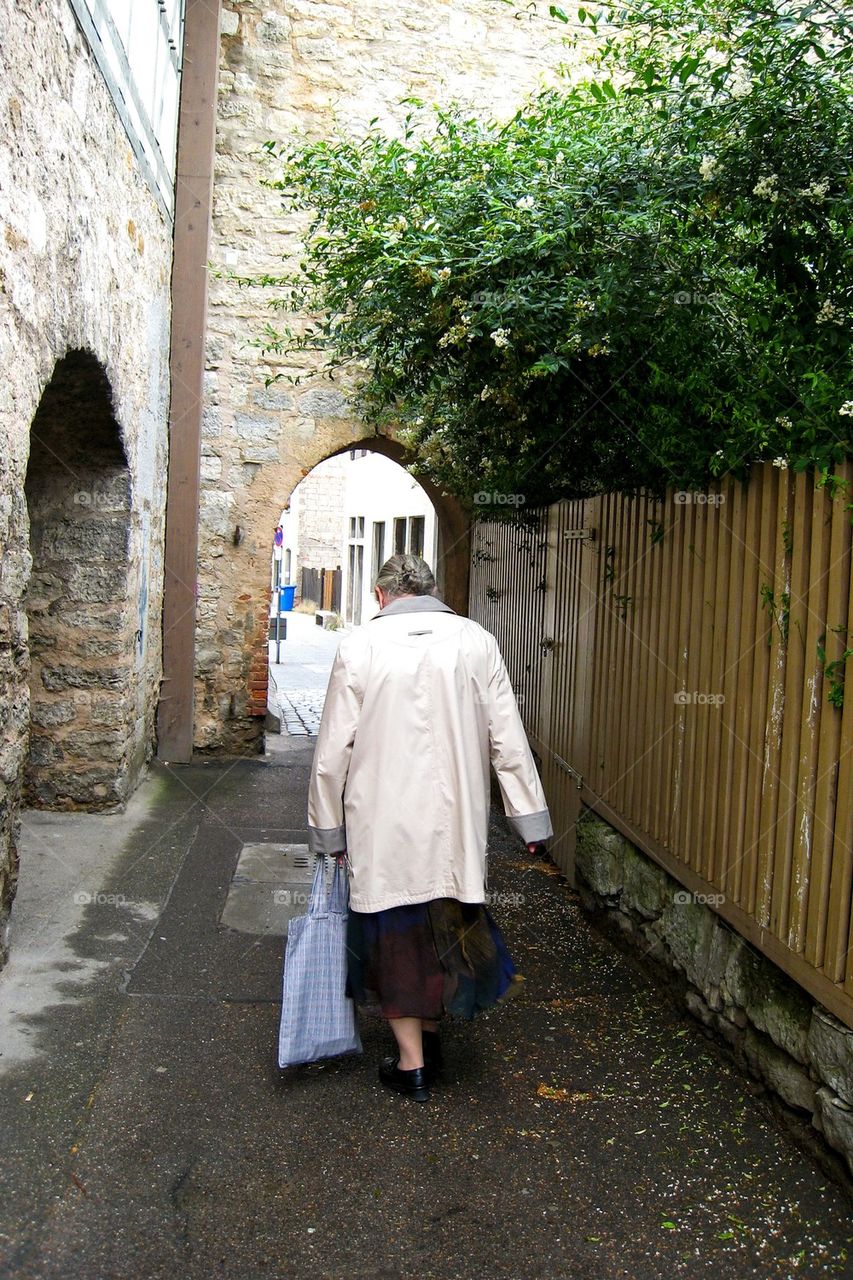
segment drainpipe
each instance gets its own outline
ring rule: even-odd
[[[187,0],[185,20],[177,152],[172,284],[172,318],[170,368],[171,392],[164,565],[163,640],[163,676],[157,720],[157,758],[174,762],[189,761],[192,756],[196,597],[197,593],[199,482],[209,248],[215,144],[220,17],[220,0]]]

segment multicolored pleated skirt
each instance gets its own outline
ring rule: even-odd
[[[433,1021],[447,1014],[467,1019],[518,991],[524,979],[518,974],[498,928],[485,906],[443,898],[424,903],[393,907],[372,914],[349,910],[347,935],[348,955],[347,993],[361,1006],[380,1011],[386,1018],[415,1017]]]

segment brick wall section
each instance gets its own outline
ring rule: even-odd
[[[268,589],[266,597],[256,604],[254,622],[254,632],[250,640],[249,693],[249,715],[255,717],[264,717],[267,709],[269,665],[268,658],[269,613],[271,593]]]

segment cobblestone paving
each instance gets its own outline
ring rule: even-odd
[[[282,728],[282,733],[293,735],[316,735],[318,731],[324,703],[325,691],[305,692],[290,694],[279,692],[277,696]]]
[[[281,735],[306,737],[317,735],[329,676],[337,648],[344,631],[330,631],[317,626],[313,614],[289,613],[287,617],[287,635],[281,646],[281,663],[275,663],[275,644],[270,644],[270,709],[281,718]]]

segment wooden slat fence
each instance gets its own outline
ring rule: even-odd
[[[729,480],[702,494],[667,493],[663,499],[614,495],[560,503],[532,515],[533,524],[483,523],[475,527],[470,613],[499,639],[543,775],[556,830],[552,853],[569,876],[573,876],[574,826],[582,803],[602,815],[692,891],[723,897],[716,911],[848,1024],[853,1026],[853,675],[844,698],[845,649],[853,648],[853,593],[851,589],[851,488],[834,496],[807,476],[759,463],[746,484]],[[837,469],[837,479],[851,485],[853,470],[848,462]]]
[[[300,571],[300,599],[313,601],[320,609],[340,612],[341,598],[342,572],[340,568],[330,569],[319,569],[303,566]]]

